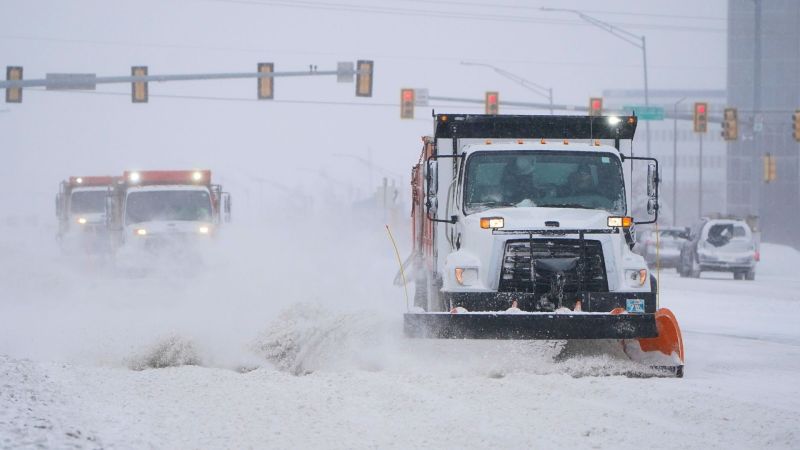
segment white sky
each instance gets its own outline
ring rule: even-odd
[[[151,84],[149,104],[130,104],[130,85],[102,86],[97,92],[123,95],[107,95],[25,90],[22,105],[0,104],[0,144],[7,164],[0,165],[1,195],[20,201],[19,209],[48,217],[58,181],[70,175],[113,174],[132,168],[208,168],[233,191],[250,189],[258,177],[290,186],[313,185],[365,193],[378,181],[378,170],[371,179],[365,165],[354,158],[335,157],[336,152],[371,158],[376,164],[403,175],[403,190],[419,150],[420,136],[431,131],[430,108],[417,108],[415,121],[401,121],[397,104],[401,87],[429,88],[431,95],[482,98],[485,90],[499,90],[502,100],[545,101],[487,68],[461,66],[461,60],[492,64],[555,90],[555,102],[583,105],[607,88],[642,89],[641,51],[570,13],[539,11],[540,6],[576,8],[647,38],[650,88],[725,88],[726,38],[726,1],[530,1],[455,0],[374,2],[365,0],[248,1],[208,0],[73,1],[3,0],[0,18],[0,65],[23,65],[26,78],[42,78],[47,72],[76,72],[127,76],[132,65],[148,65],[151,74],[254,71],[258,62],[274,62],[277,70],[303,70],[315,63],[320,70],[333,69],[338,60],[374,59],[376,64],[374,98],[355,98],[353,84],[337,84],[333,77],[276,79],[275,101],[256,101],[255,79]],[[222,101],[158,98],[159,94],[222,97],[244,101]],[[480,112],[482,108],[437,105],[438,112]],[[314,183],[322,169],[328,178]],[[311,100],[335,104],[292,103]]]

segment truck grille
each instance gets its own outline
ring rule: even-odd
[[[506,244],[498,292],[513,292],[534,293],[538,296],[557,293],[553,291],[553,284],[559,272],[562,273],[561,283],[564,294],[581,291],[579,273],[582,267],[584,292],[608,292],[608,287],[601,242],[594,240],[584,240],[585,258],[581,264],[581,239],[527,239],[525,240],[509,240]],[[531,260],[536,261],[535,290],[531,282]]]

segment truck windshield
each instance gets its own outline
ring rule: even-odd
[[[70,211],[74,214],[99,213],[105,212],[105,204],[107,193],[105,190],[94,190],[90,191],[73,191],[70,198]]]
[[[478,152],[469,157],[467,163],[464,195],[465,213],[470,214],[497,207],[546,207],[602,209],[621,216],[626,210],[623,174],[619,158],[607,153],[594,153],[570,151],[516,151],[512,152]]]
[[[168,191],[150,191],[132,192],[127,196],[126,209],[126,224],[163,220],[168,221],[208,221],[211,217],[211,204],[208,192],[197,190],[170,190]]]

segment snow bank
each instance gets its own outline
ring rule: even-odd
[[[756,268],[758,275],[790,277],[797,277],[800,272],[800,251],[788,246],[766,243],[762,243],[760,249],[760,261]]]

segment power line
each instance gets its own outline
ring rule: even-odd
[[[642,13],[618,11],[596,10],[584,10],[585,13],[593,14],[644,17],[664,18],[675,19],[708,20],[713,21],[726,21],[727,19],[723,17],[707,16],[696,16],[673,14],[649,13]],[[537,11],[541,8],[537,6],[528,6],[490,3],[479,3],[459,1],[452,1],[440,0],[436,1],[430,0],[394,0],[413,3],[423,3],[427,5],[435,5],[439,4],[446,5],[455,5],[473,7],[482,7],[494,9],[496,8]]]
[[[284,0],[195,0],[197,1],[248,5],[257,6],[272,6],[292,8],[310,9],[377,14],[433,17],[448,19],[461,19],[483,21],[525,23],[533,23],[549,25],[560,25],[587,26],[579,21],[539,18],[531,16],[516,16],[492,14],[465,13],[448,11],[370,6],[346,3],[335,3],[294,0],[290,1]],[[630,28],[661,29],[665,30],[722,33],[727,31],[723,28],[713,28],[677,25],[630,23],[619,23],[618,25]]]

